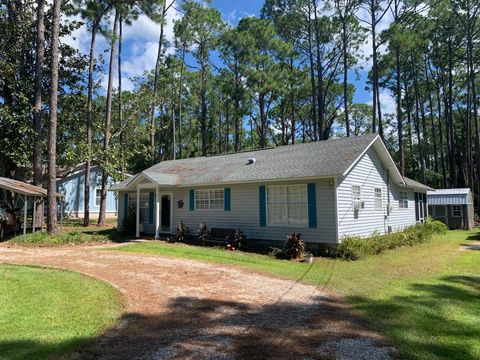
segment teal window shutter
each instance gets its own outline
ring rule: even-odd
[[[314,183],[310,183],[307,185],[308,205],[308,220],[309,228],[316,228],[317,226],[317,217],[316,196],[316,184]]]
[[[260,226],[265,228],[266,224],[266,187],[262,185],[262,186],[259,187],[259,206],[260,222]]]
[[[127,213],[128,215],[128,206],[129,208],[128,199],[129,195],[126,191],[124,194],[124,217]]]
[[[149,195],[149,224],[153,224],[154,210],[154,192],[150,192]]]
[[[230,211],[231,209],[231,189],[229,188],[224,188],[224,211]]]
[[[195,207],[195,194],[194,189],[190,189],[189,196],[189,207],[190,211],[194,211]]]

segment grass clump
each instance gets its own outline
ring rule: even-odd
[[[401,231],[383,235],[376,233],[367,238],[364,238],[352,236],[343,238],[337,249],[337,254],[344,259],[354,260],[371,255],[380,254],[386,250],[406,246],[412,246],[430,241],[435,234],[445,234],[448,229],[442,222],[429,220],[423,224],[418,224],[408,227]]]
[[[103,232],[100,234],[94,231],[88,232],[73,230],[72,231],[62,232],[52,236],[45,232],[37,232],[14,237],[10,241],[10,243],[22,245],[56,245],[77,244],[81,244],[99,242],[105,242],[110,240],[110,235]]]

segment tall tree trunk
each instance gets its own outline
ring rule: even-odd
[[[399,169],[402,176],[406,175],[405,174],[405,163],[403,141],[403,126],[402,107],[401,100],[402,96],[401,87],[401,80],[400,57],[400,46],[396,44],[395,48],[396,70],[396,88],[397,122],[398,141],[399,145],[398,147],[399,157]]]
[[[91,164],[93,153],[92,145],[93,139],[93,74],[94,70],[95,54],[94,55],[96,37],[99,21],[94,18],[91,31],[91,38],[89,56],[88,82],[87,99],[87,158],[85,164],[84,194],[84,216],[83,226],[89,227],[89,214],[90,206],[89,208],[90,190]]]
[[[343,86],[344,108],[344,118],[346,129],[346,136],[349,137],[350,135],[350,128],[348,108],[348,53],[347,49],[348,37],[346,24],[346,20],[343,20],[342,29],[342,42],[343,64]]]
[[[259,95],[259,107],[260,121],[259,138],[259,142],[260,148],[265,148],[266,146],[266,126],[265,105],[265,96],[262,92]]]
[[[42,187],[43,178],[42,159],[42,89],[45,46],[45,29],[44,16],[45,0],[37,0],[37,22],[36,45],[35,81],[34,98],[34,114],[33,125],[35,136],[34,142],[33,163],[33,184]],[[36,218],[37,220],[43,217],[43,201],[42,204],[36,208]],[[36,228],[36,223],[32,225]]]
[[[430,87],[430,82],[428,72],[428,59],[426,53],[424,59],[425,64],[424,66],[425,70],[426,92],[427,90],[428,98],[429,114],[432,137],[433,145],[434,170],[437,175],[439,170],[438,165],[437,145],[436,130],[434,118],[434,109],[432,95],[432,90]]]
[[[58,89],[59,52],[59,36],[60,28],[61,6],[61,0],[54,0],[53,7],[52,32],[51,37],[51,73],[50,96],[50,113],[49,124],[48,147],[48,170],[47,193],[48,210],[47,213],[47,231],[52,235],[57,233],[57,208],[56,185],[56,146],[57,124],[57,111]]]
[[[182,51],[181,66],[180,70],[179,89],[179,97],[178,101],[179,107],[178,111],[179,123],[179,158],[182,159],[183,157],[183,132],[182,128],[183,128],[182,124],[183,120],[182,118],[183,112],[182,105],[183,107],[183,86],[184,70],[185,54],[185,50],[183,47]]]
[[[201,112],[200,116],[201,134],[201,140],[202,156],[207,156],[208,147],[207,120],[207,114],[206,91],[206,79],[207,73],[205,61],[201,61],[200,78],[200,92]]]
[[[155,120],[156,114],[158,85],[158,78],[160,69],[161,61],[162,49],[164,33],[164,22],[166,10],[166,0],[162,3],[162,20],[160,24],[160,32],[158,44],[158,49],[154,75],[153,93],[152,100],[150,115],[150,138],[151,158],[152,156],[151,162],[153,165],[156,161],[155,139],[156,131],[156,122]]]
[[[118,111],[120,131],[119,138],[120,148],[122,149],[124,148],[123,139],[123,129],[124,125],[123,112],[122,85],[122,72],[121,68],[122,62],[122,47],[123,25],[123,21],[122,16],[120,16],[119,23],[118,49]],[[125,162],[124,151],[121,151],[121,167],[122,181],[125,175]]]
[[[450,174],[450,184],[453,188],[457,187],[456,164],[456,156],[455,133],[453,119],[453,57],[453,47],[450,39],[448,45],[448,65],[449,69],[448,78],[448,123],[449,145],[450,145],[449,152],[449,156],[450,164],[449,168]]]
[[[106,103],[104,138],[103,147],[104,157],[103,162],[104,160],[101,183],[101,191],[100,208],[98,222],[99,225],[105,225],[106,217],[106,201],[108,182],[108,161],[109,153],[110,132],[112,109],[113,73],[114,75],[114,64],[119,22],[119,11],[117,10],[115,15],[112,39],[111,44],[109,64],[109,75],[107,88]]]
[[[315,68],[313,48],[313,35],[311,15],[312,11],[311,8],[311,4],[310,0],[308,0],[308,20],[307,18],[308,26],[308,42],[309,62],[309,66],[311,86],[311,98],[312,96],[311,105],[311,123],[313,123],[313,129],[309,129],[313,132],[313,141],[318,141],[317,116],[317,94],[315,74]]]
[[[374,134],[377,130],[377,124],[376,122],[378,94],[377,89],[378,85],[377,62],[377,56],[376,33],[376,19],[375,17],[376,9],[372,0],[370,9],[371,19],[371,23],[372,45],[372,77],[373,75],[372,84],[373,101],[372,106],[372,131]]]
[[[33,168],[34,174],[33,183],[37,186],[42,186],[43,175],[42,164],[42,87],[44,62],[45,44],[45,31],[44,16],[45,0],[37,0],[37,22],[36,45],[35,81],[34,98],[34,113],[33,126],[35,134],[33,160]]]

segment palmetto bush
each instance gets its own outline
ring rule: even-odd
[[[283,251],[286,258],[291,259],[299,259],[303,256],[304,250],[304,243],[301,239],[301,234],[299,233],[295,233],[294,231],[294,233],[288,236],[285,244],[284,251]]]
[[[443,223],[429,219],[426,223],[410,226],[401,231],[383,235],[376,233],[371,236],[366,238],[356,237],[344,237],[337,249],[337,254],[344,259],[355,260],[370,255],[379,254],[388,249],[392,249],[404,246],[412,246],[430,241],[435,234],[444,234],[448,229]]]

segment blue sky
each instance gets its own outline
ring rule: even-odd
[[[133,89],[131,78],[142,75],[146,71],[150,70],[154,67],[158,46],[159,26],[145,16],[141,16],[132,25],[124,27],[122,74],[122,82],[125,89]],[[232,26],[236,25],[241,18],[247,16],[259,16],[264,0],[245,0],[241,1],[221,0],[212,0],[211,6],[219,10],[224,20]],[[362,61],[363,70],[357,69],[359,79],[353,70],[349,75],[349,79],[357,86],[354,101],[359,102],[371,103],[372,97],[369,91],[365,90],[366,74],[370,66],[368,59]],[[71,36],[62,39],[62,41],[68,43],[87,55],[89,49],[90,35],[85,27],[81,27]],[[181,18],[181,13],[174,9],[169,10],[165,32],[167,40],[173,40],[173,22]],[[393,113],[395,109],[393,98],[388,92],[382,90],[381,95],[383,113]],[[95,53],[100,56],[108,47],[108,43],[103,37],[99,36]],[[370,45],[367,41],[362,48],[365,57],[370,55]],[[387,16],[380,28],[385,28],[390,21]],[[107,80],[105,76],[101,83],[106,84]],[[115,77],[114,81],[115,87],[118,81]],[[168,53],[173,51],[169,48]]]

